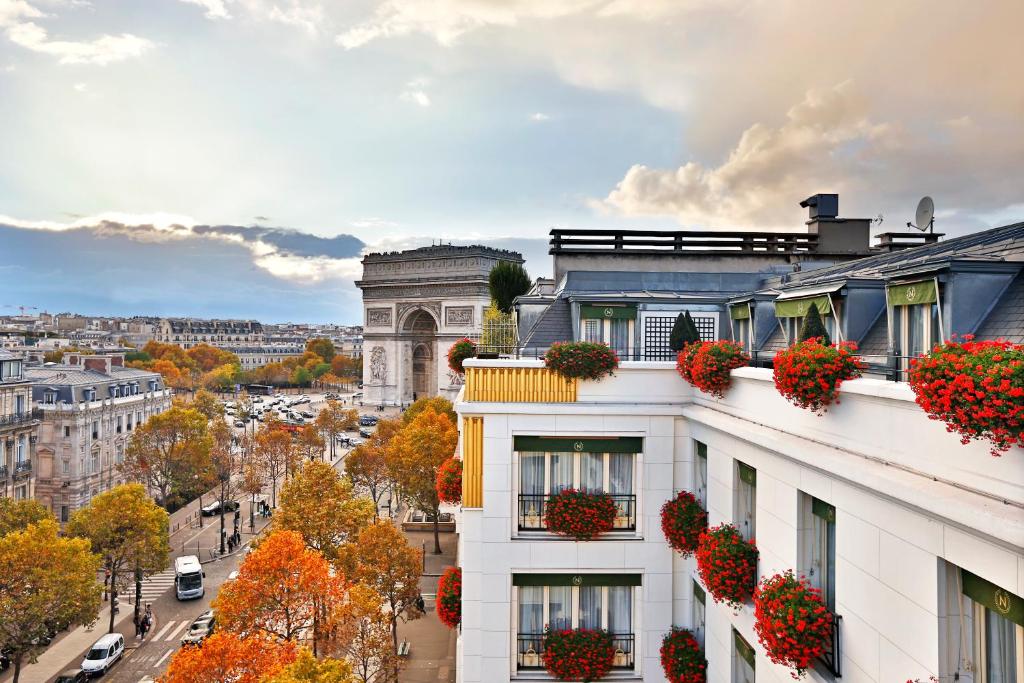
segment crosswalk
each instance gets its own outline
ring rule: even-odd
[[[158,624],[155,626],[152,635],[147,635],[145,639],[151,642],[162,641],[168,642],[176,640],[192,621],[192,619],[182,621],[174,620],[169,621],[162,625]]]
[[[165,593],[170,587],[174,585],[175,575],[173,567],[160,573],[147,577],[142,581],[141,600],[142,604],[155,601]],[[126,592],[121,595],[121,600],[134,600],[135,594],[134,585],[131,585]]]

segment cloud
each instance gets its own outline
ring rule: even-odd
[[[47,30],[33,20],[48,18],[41,10],[24,0],[0,0],[0,28],[4,29],[9,40],[19,46],[32,51],[57,57],[60,64],[87,64],[104,65],[140,56],[155,46],[151,41],[128,33],[116,35],[104,34],[90,41],[76,41],[52,39]],[[71,3],[74,7],[82,3]]]
[[[549,120],[551,116],[541,112],[537,112],[530,115],[529,118],[532,121],[537,122],[541,122]]]
[[[86,83],[82,82],[74,84],[73,89],[78,92],[85,92],[88,87]]]
[[[210,19],[230,19],[231,15],[228,10],[224,0],[179,0],[185,3],[200,6],[206,10],[204,16]]]
[[[318,4],[306,5],[293,1],[284,9],[274,4],[266,15],[269,20],[303,29],[311,38],[318,35],[325,20],[323,8]]]
[[[429,80],[424,78],[417,78],[407,83],[404,89],[399,96],[402,101],[411,102],[421,107],[429,107],[432,103],[424,88],[429,85]]]

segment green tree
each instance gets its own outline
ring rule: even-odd
[[[36,524],[47,519],[54,519],[53,515],[39,503],[33,499],[17,500],[4,496],[0,501],[0,538],[12,532],[24,530],[31,524]]]
[[[811,338],[818,337],[823,345],[831,345],[831,340],[823,322],[818,308],[816,304],[812,302],[802,322],[799,333],[799,341],[805,341]]]
[[[195,486],[197,480],[207,475],[210,465],[209,458],[212,444],[206,416],[197,410],[175,405],[167,411],[154,415],[133,433],[125,453],[125,461],[118,467],[129,479],[140,482],[158,493],[158,501],[167,509],[170,504],[169,496],[173,489],[183,493],[191,491]]]
[[[13,531],[0,538],[0,647],[9,652],[14,668],[13,680],[17,683],[25,658],[31,663],[44,647],[42,641],[58,629],[93,622],[99,611],[102,587],[96,579],[101,559],[91,552],[89,542],[83,539],[60,537],[58,524],[52,519],[44,519],[21,530]]]
[[[141,484],[125,484],[98,495],[87,506],[76,511],[67,526],[67,535],[86,539],[90,542],[92,551],[101,557],[104,568],[109,571],[112,594],[130,584],[136,572],[145,577],[167,568],[169,552],[168,513],[152,501]],[[110,610],[109,633],[114,631],[114,611]]]
[[[681,351],[687,344],[700,341],[700,335],[688,311],[679,314],[675,321],[669,337],[669,346],[672,351],[677,352]]]
[[[306,368],[302,366],[297,366],[292,372],[290,376],[290,382],[295,385],[303,387],[309,386],[312,378],[312,373]]]
[[[514,299],[530,290],[532,284],[528,274],[521,264],[508,261],[500,261],[490,272],[488,280],[491,299],[500,311],[507,313],[511,312]]]
[[[328,338],[315,338],[307,341],[305,350],[316,354],[326,363],[330,364],[336,354],[336,350],[334,345]]]

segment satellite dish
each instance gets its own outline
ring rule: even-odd
[[[927,231],[933,229],[934,213],[934,203],[931,197],[925,196],[919,202],[915,214],[916,224],[911,225],[921,231]]]

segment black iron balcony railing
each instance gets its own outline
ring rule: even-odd
[[[0,465],[0,480],[6,480],[9,476],[9,472],[10,474],[9,468],[5,465]]]
[[[841,638],[841,630],[842,616],[833,613],[833,625],[831,641],[827,650],[823,653],[819,659],[824,668],[830,673],[837,678],[841,678],[841,665],[842,657],[840,648]]]
[[[38,410],[32,410],[8,414],[4,415],[0,415],[0,427],[11,426],[16,426],[29,423],[42,418],[42,412]]]
[[[544,669],[544,634],[526,634],[520,633],[517,637],[517,668],[521,670]],[[612,668],[621,669],[633,669],[635,665],[635,637],[633,633],[611,635],[615,655]]]
[[[14,478],[22,478],[31,474],[32,467],[31,466],[31,461],[23,461],[21,462],[16,462],[14,466]]]
[[[546,502],[549,496],[545,494],[520,494],[518,504],[518,524],[520,530],[546,530],[546,525],[544,520]],[[617,513],[614,524],[614,531],[636,531],[636,494],[610,494],[617,508]]]

